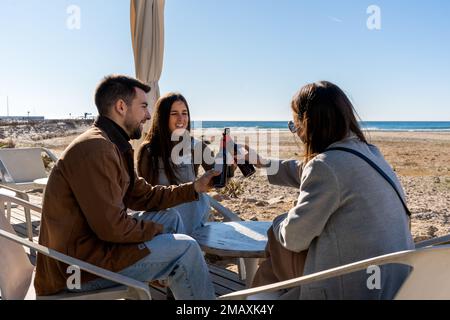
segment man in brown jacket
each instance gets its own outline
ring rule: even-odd
[[[166,279],[176,299],[214,299],[214,291],[206,264],[196,241],[182,233],[183,229],[180,217],[174,212],[139,214],[139,219],[128,215],[127,208],[146,211],[156,211],[198,199],[198,193],[209,191],[212,177],[218,173],[210,171],[194,182],[175,187],[151,186],[143,179],[135,176],[133,151],[129,139],[139,139],[145,122],[150,119],[146,95],[151,88],[135,79],[124,76],[107,76],[98,86],[94,99],[100,114],[93,127],[73,141],[58,161],[49,178],[44,197],[39,243],[55,250],[103,268],[143,281]],[[67,289],[68,266],[39,254],[37,260],[35,287],[38,295],[49,295]],[[112,282],[97,278],[91,274],[81,272],[81,291],[91,290],[114,286]]]

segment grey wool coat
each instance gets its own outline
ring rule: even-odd
[[[315,157],[304,166],[300,162],[293,160],[288,161],[278,160],[279,170],[275,175],[268,175],[269,183],[299,188],[300,192],[297,204],[287,214],[277,217],[274,221],[274,232],[277,239],[285,248],[297,252],[309,249],[305,264],[304,275],[310,274],[338,266],[393,252],[412,249],[414,245],[409,228],[409,219],[397,195],[389,183],[365,161],[354,155],[343,151],[327,151]],[[380,288],[368,289],[367,280],[374,273],[367,273],[366,270],[302,286],[296,290],[299,299],[392,299],[408,275],[409,266],[392,265],[380,266],[381,284]],[[363,154],[373,161],[395,182],[403,197],[404,192],[395,174],[378,149],[374,146],[363,143],[353,135],[330,146],[351,148]]]

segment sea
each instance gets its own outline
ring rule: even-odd
[[[423,132],[450,132],[450,121],[441,122],[405,121],[366,121],[360,123],[361,128],[365,130],[376,131]],[[271,129],[288,130],[287,125],[287,121],[193,121],[193,128],[197,129],[201,128],[206,129],[218,129],[229,128],[236,131],[252,131],[262,129]]]

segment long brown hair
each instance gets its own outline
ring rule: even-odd
[[[187,129],[190,133],[191,128],[190,113],[188,104],[185,98],[179,93],[175,93],[171,92],[163,96],[157,101],[152,118],[152,122],[151,127],[143,142],[141,149],[150,148],[150,163],[153,169],[151,172],[151,178],[148,182],[152,184],[158,184],[158,177],[159,159],[161,159],[163,163],[165,172],[168,179],[171,184],[178,184],[170,159],[173,148],[176,142],[171,141],[171,133],[169,129],[169,121],[171,109],[173,104],[178,101],[183,102],[187,108],[189,120]]]
[[[367,143],[367,141],[359,126],[352,103],[343,91],[333,83],[325,81],[305,85],[294,97],[291,104],[291,108],[297,117],[300,124],[300,136],[305,146],[304,161],[306,163],[317,155],[325,151],[328,146],[347,137],[350,133],[354,133],[362,142]]]

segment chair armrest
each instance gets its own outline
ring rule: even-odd
[[[216,200],[210,196],[208,195],[207,195],[209,199],[211,206],[212,207],[224,217],[225,222],[236,221],[242,221],[242,219],[237,215],[229,209],[225,207]]]
[[[54,153],[48,149],[46,148],[41,147],[41,150],[45,152],[50,158],[52,161],[56,163],[58,160],[58,159]]]
[[[449,244],[450,242],[450,235],[445,235],[447,236],[444,236],[427,240],[419,242],[415,244],[416,249],[423,248],[430,246],[440,245]]]
[[[43,246],[23,239],[15,235],[0,229],[0,235],[10,240],[34,250],[44,255],[69,265],[78,266],[80,269],[100,277],[117,283],[135,289],[141,298],[151,299],[151,295],[147,284],[111,271],[98,267],[75,258],[70,257],[61,253]]]
[[[271,292],[284,289],[287,289],[335,277],[362,270],[366,269],[370,266],[377,265],[383,265],[389,263],[395,263],[408,264],[408,261],[402,258],[411,254],[415,250],[411,250],[407,251],[403,251],[385,255],[338,267],[313,274],[275,283],[273,284],[247,289],[235,292],[218,297],[221,300],[243,300],[245,297],[266,292]]]
[[[22,199],[26,201],[29,201],[29,197],[27,193],[23,191],[18,190],[6,185],[2,184],[0,184],[0,188],[6,189],[16,193],[17,197]]]
[[[29,201],[28,195],[21,193],[16,194],[19,197],[13,197],[8,195],[0,194],[0,201],[14,203],[23,206],[26,223],[26,228],[29,240],[32,242],[33,240],[33,231],[31,215],[31,210],[35,211],[41,214],[42,212],[42,208],[31,203]],[[15,191],[14,189],[11,190]]]
[[[29,201],[24,200],[17,197],[13,197],[6,195],[4,195],[0,194],[0,200],[2,201],[6,201],[17,204],[24,207],[24,208],[33,210],[39,213],[42,213],[42,208],[29,202]]]

